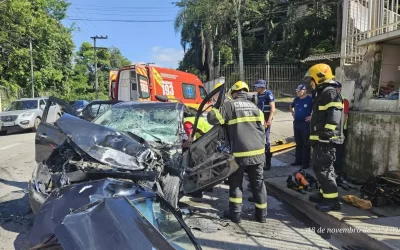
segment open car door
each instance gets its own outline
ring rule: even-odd
[[[62,144],[66,138],[57,125],[57,121],[65,112],[71,115],[78,116],[77,115],[73,108],[66,102],[62,100],[55,97],[49,97],[44,110],[43,114],[42,119],[38,127],[35,138],[35,149],[36,153],[35,158],[37,163],[47,159],[56,147]]]
[[[203,190],[216,185],[223,181],[239,168],[234,159],[234,156],[228,151],[224,150],[229,143],[225,127],[226,126],[217,124],[208,132],[193,142],[183,156],[183,160],[184,172],[182,178],[182,182],[183,190],[185,194],[191,193],[199,190]],[[196,131],[199,118],[201,117],[205,106],[212,98],[216,94],[218,94],[218,99],[213,108],[218,108],[223,104],[225,97],[225,84],[214,90],[206,96],[197,111],[193,131]],[[191,139],[192,141],[194,136],[193,134]]]

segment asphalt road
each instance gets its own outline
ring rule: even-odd
[[[203,199],[199,199],[184,197],[181,203],[195,213],[191,218],[199,218],[201,224],[208,223],[208,228],[217,227],[218,231],[210,232],[193,229],[194,233],[201,243],[204,249],[247,249],[251,250],[260,249],[333,249],[340,248],[340,242],[334,239],[324,239],[308,229],[309,225],[304,224],[301,220],[303,215],[296,214],[279,201],[273,197],[268,196],[268,219],[266,224],[260,224],[252,221],[251,213],[254,206],[245,199],[244,209],[245,214],[243,223],[236,225],[215,219],[227,206],[227,195],[228,187],[221,184],[214,188],[213,193],[207,193]],[[34,217],[30,210],[26,192],[27,182],[30,178],[35,161],[34,133],[20,133],[0,137],[0,243],[0,249],[27,249],[27,243]],[[291,115],[287,113],[278,113],[274,122],[273,139],[283,139],[291,135]],[[250,194],[245,190],[245,198]],[[192,221],[191,225],[196,224]]]

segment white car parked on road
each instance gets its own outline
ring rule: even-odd
[[[39,98],[25,98],[14,101],[8,105],[4,112],[0,113],[0,135],[5,135],[9,132],[22,131],[22,130],[31,129],[35,131],[42,119],[43,111],[48,101],[48,97],[41,97]],[[61,115],[60,108],[56,105],[52,105],[49,110],[49,114],[48,115],[50,119],[56,121]]]

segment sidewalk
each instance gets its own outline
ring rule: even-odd
[[[374,208],[370,210],[362,210],[342,202],[342,210],[326,213],[321,212],[315,209],[315,204],[309,201],[309,195],[315,192],[303,194],[291,189],[286,186],[286,180],[288,176],[299,169],[299,167],[291,167],[289,164],[294,161],[294,149],[275,155],[271,170],[265,172],[265,178],[268,191],[273,193],[280,198],[305,214],[312,220],[321,226],[320,230],[325,229],[325,232],[331,233],[347,244],[354,245],[368,249],[400,249],[400,207],[390,209],[386,208]],[[346,191],[339,187],[339,196],[351,194],[358,196],[360,192],[356,190]],[[312,168],[307,170],[307,172],[314,175]]]

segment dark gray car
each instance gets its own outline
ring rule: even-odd
[[[73,109],[65,102],[59,99],[50,97],[50,102],[46,107],[43,120],[38,129],[36,136],[36,158],[37,164],[29,184],[29,194],[31,207],[36,214],[51,192],[59,188],[77,183],[106,178],[114,178],[128,180],[149,188],[162,194],[173,206],[177,207],[180,193],[187,194],[206,189],[220,183],[238,168],[232,155],[222,149],[227,143],[225,131],[221,126],[217,125],[204,135],[192,143],[188,149],[183,149],[183,119],[184,105],[179,103],[145,102],[124,102],[115,105],[91,122],[77,118]],[[65,113],[62,117],[53,124],[46,122],[48,109],[53,102],[61,106]],[[205,104],[220,88],[209,94],[200,107],[204,107]],[[202,114],[198,111],[197,118]]]

